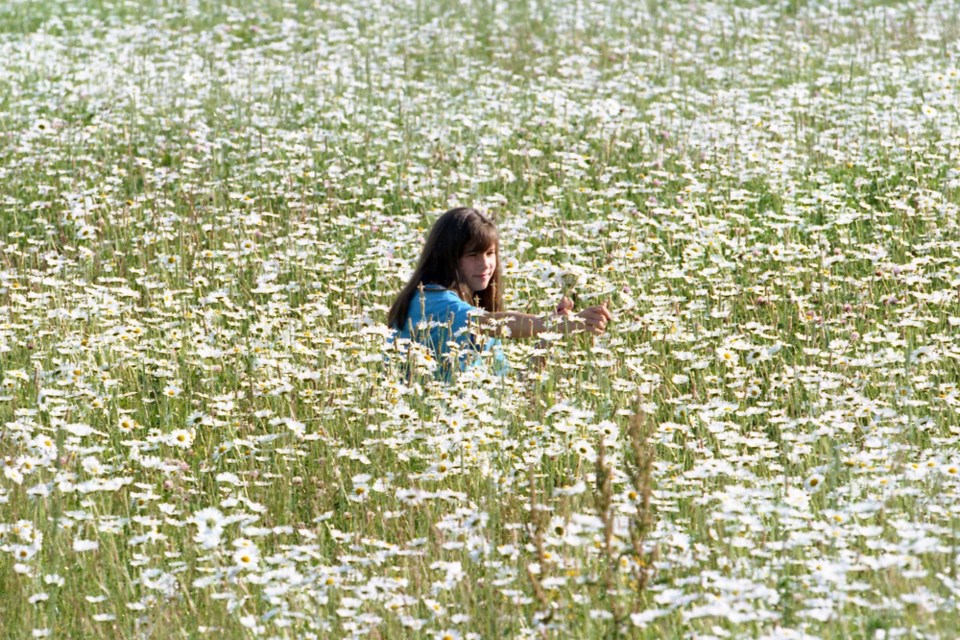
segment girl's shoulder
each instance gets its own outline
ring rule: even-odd
[[[463,300],[453,291],[440,285],[423,285],[422,294],[419,289],[411,305],[411,314],[415,311],[420,312],[417,308],[421,301],[425,309],[425,315],[444,316],[450,311],[455,311],[464,313],[477,309]]]
[[[452,290],[440,285],[431,284],[422,286],[422,294],[425,298],[433,300],[447,300],[463,302],[461,298]],[[417,295],[421,295],[419,288],[417,291]]]
[[[432,295],[439,294],[449,294],[458,297],[453,291],[441,285],[435,284],[425,284],[417,288],[418,293],[421,289],[426,294]]]

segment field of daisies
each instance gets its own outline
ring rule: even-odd
[[[351,2],[256,0],[12,0],[0,5],[0,621],[4,637],[98,638],[245,637],[290,638],[950,638],[960,626],[960,10],[953,0],[639,2],[635,0],[374,0]],[[582,307],[608,300],[615,316],[606,335],[508,342],[505,377],[482,363],[448,384],[434,380],[431,359],[414,351],[407,371],[383,321],[437,214],[452,206],[474,206],[494,216],[500,229],[508,309],[547,314],[564,294]]]

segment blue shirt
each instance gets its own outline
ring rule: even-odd
[[[412,340],[431,348],[439,366],[438,373],[444,377],[449,377],[454,368],[450,360],[451,342],[460,350],[455,368],[462,371],[478,363],[478,354],[484,351],[493,350],[497,368],[501,374],[507,367],[498,340],[487,339],[482,346],[470,329],[471,319],[486,312],[464,301],[453,291],[436,284],[426,284],[412,296],[409,306],[407,320],[397,333],[396,339]]]

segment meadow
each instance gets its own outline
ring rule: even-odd
[[[0,7],[0,628],[8,638],[700,638],[951,638],[960,630],[960,206],[960,8],[953,0],[888,1],[378,0],[347,2],[256,0],[9,0]],[[430,357],[413,352],[417,370],[407,376],[383,320],[437,214],[453,206],[474,206],[494,216],[500,229],[508,308],[545,314],[566,294],[581,307],[609,299],[615,316],[605,336],[507,342],[508,376],[477,366],[448,384],[434,379]]]

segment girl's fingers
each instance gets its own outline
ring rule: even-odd
[[[599,307],[590,307],[576,316],[584,324],[583,329],[594,334],[602,334],[605,330],[606,325],[608,318]]]
[[[590,308],[583,311],[580,315],[586,320],[591,321],[595,321],[603,317],[601,313],[594,308]]]
[[[574,315],[570,311],[565,305],[570,300],[565,297],[557,307],[558,314],[567,316],[569,322],[575,323],[573,327],[575,331],[583,331],[595,335],[599,335],[604,333],[608,322],[613,316],[606,307],[606,303],[588,308]],[[566,309],[566,313],[561,312],[562,309]]]
[[[583,317],[591,319],[595,321],[602,321],[605,323],[613,317],[610,312],[602,307],[593,307],[582,312]]]

